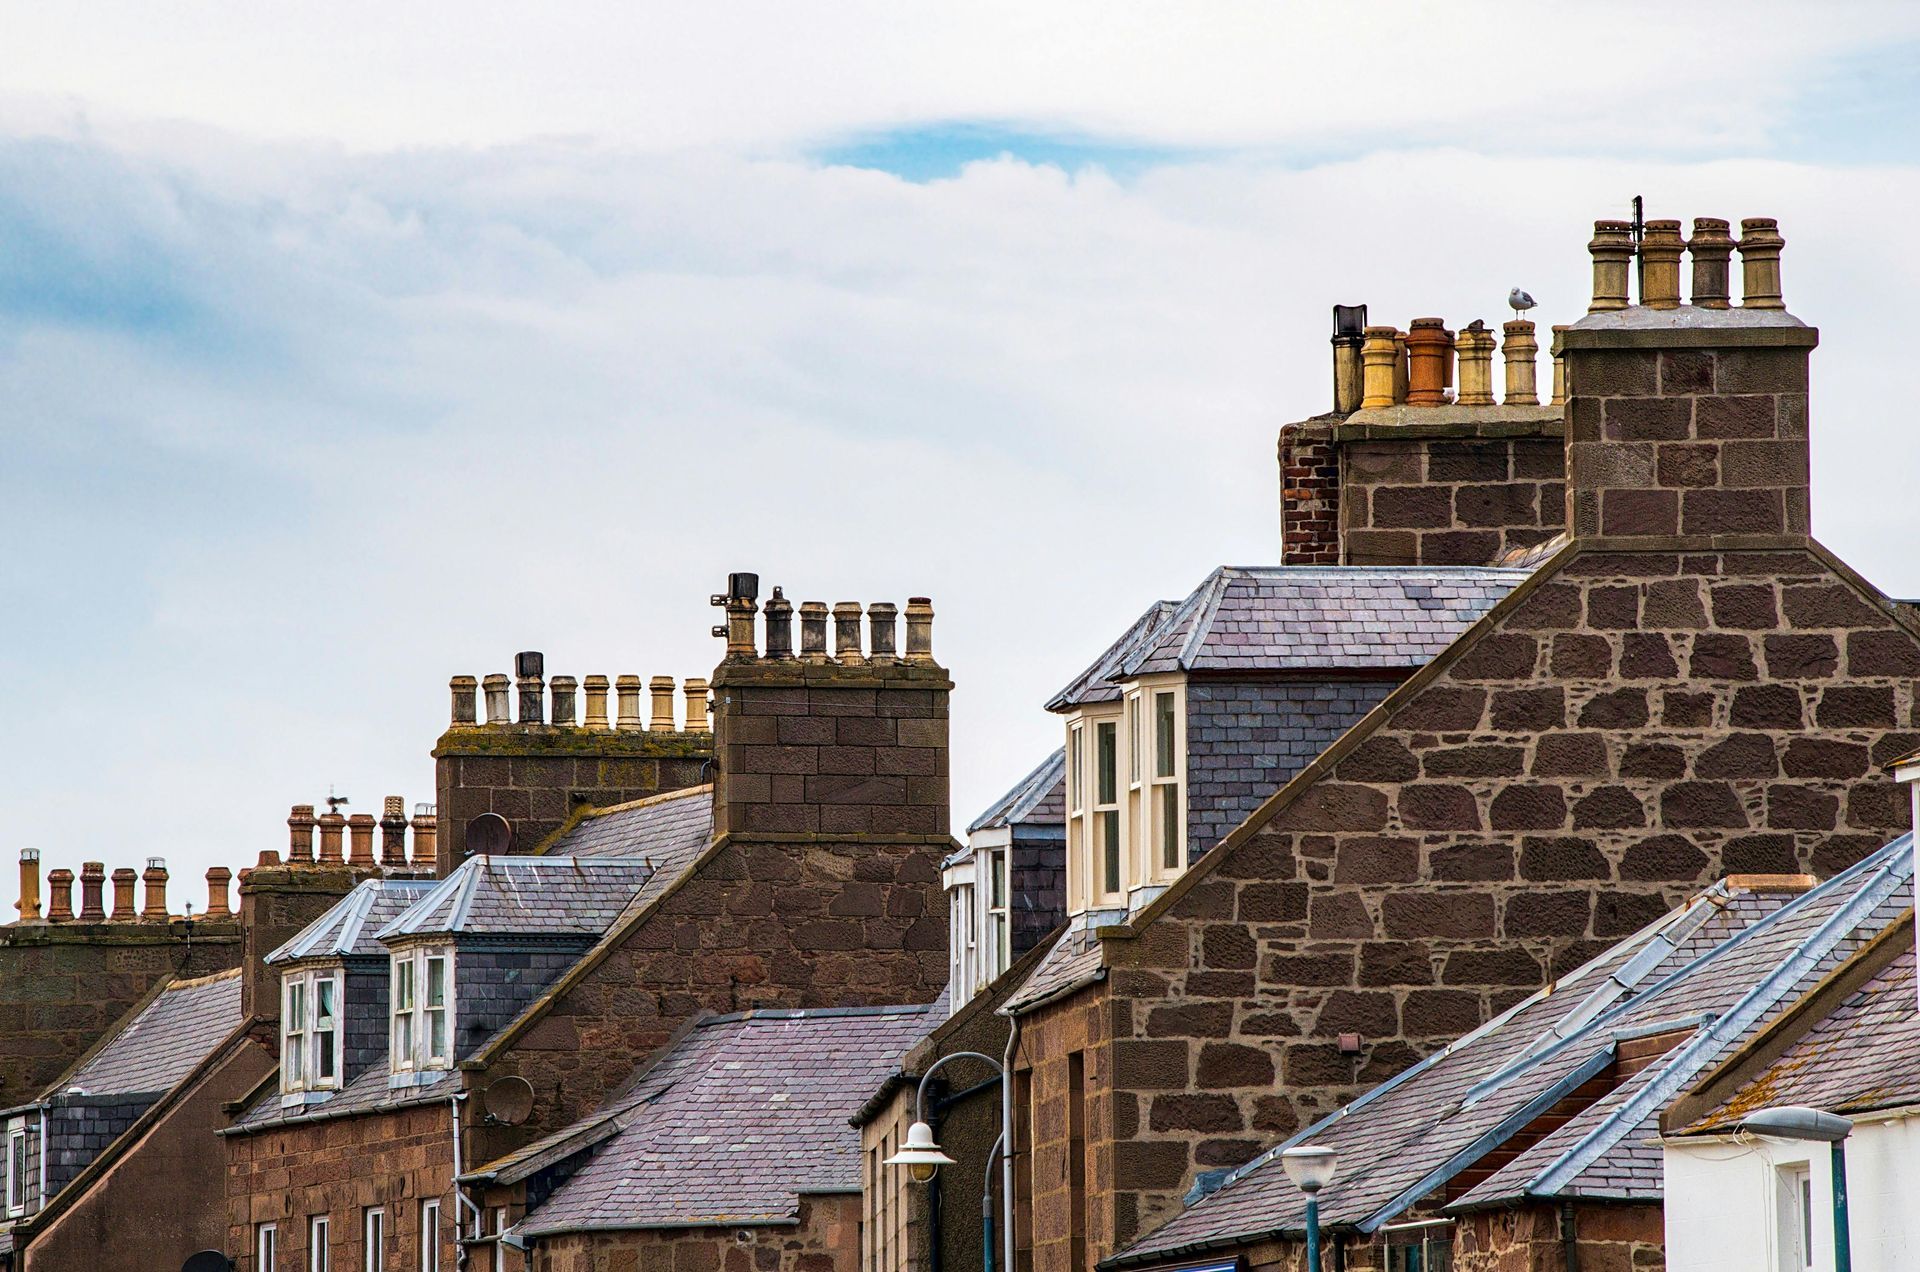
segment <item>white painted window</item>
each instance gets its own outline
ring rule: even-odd
[[[312,1216],[309,1220],[307,1263],[307,1272],[330,1272],[330,1220],[325,1216]]]
[[[1178,875],[1185,867],[1185,802],[1183,795],[1185,760],[1183,714],[1177,687],[1152,689],[1151,842],[1151,858],[1155,872],[1165,879]]]
[[[1009,864],[1010,848],[998,848],[987,852],[985,863],[988,877],[986,884],[986,933],[984,942],[982,983],[991,982],[1010,965]]]
[[[257,1224],[255,1243],[255,1272],[277,1272],[278,1264],[278,1250],[277,1225],[270,1223]]]
[[[17,1215],[23,1212],[27,1204],[28,1182],[27,1153],[27,1133],[24,1127],[15,1127],[8,1135],[6,1195],[6,1207],[8,1215]]]
[[[493,1234],[495,1238],[492,1255],[492,1272],[506,1272],[505,1242],[500,1239],[504,1234],[507,1226],[507,1210],[503,1207],[497,1207],[493,1212]]]
[[[340,969],[309,968],[288,972],[283,979],[282,1042],[281,1084],[283,1093],[336,1090],[341,1086],[343,981]]]
[[[1097,721],[1094,726],[1093,855],[1096,894],[1103,901],[1117,900],[1127,887],[1124,869],[1125,858],[1121,836],[1119,801],[1119,721]]]
[[[1777,1221],[1779,1272],[1805,1272],[1814,1267],[1812,1176],[1809,1166],[1805,1162],[1776,1167]]]
[[[392,955],[390,989],[391,1015],[391,1065],[394,1072],[450,1068],[453,1059],[451,1043],[454,1020],[453,953],[449,947],[431,947],[398,952]]]
[[[363,1228],[363,1272],[386,1272],[386,1213],[384,1208],[374,1207],[365,1210]]]
[[[420,1272],[440,1272],[440,1202],[437,1198],[421,1202],[420,1217]]]

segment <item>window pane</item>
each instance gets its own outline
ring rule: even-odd
[[[447,1058],[447,1034],[446,1013],[444,1009],[428,1009],[428,1037],[430,1057],[437,1059]]]
[[[426,959],[426,1006],[431,1007],[444,1006],[446,1001],[446,959],[440,956],[433,956]]]
[[[305,986],[302,980],[294,979],[287,982],[287,1006],[286,1010],[287,1028],[296,1032],[304,1027],[305,1003]]]
[[[1097,814],[1102,843],[1103,891],[1112,894],[1121,890],[1119,828],[1119,815],[1116,809]]]
[[[1140,778],[1141,760],[1141,738],[1139,712],[1140,699],[1136,696],[1128,699],[1127,708],[1129,743],[1129,756],[1128,773],[1130,782],[1138,782]]]
[[[334,1021],[337,981],[330,976],[315,981],[315,1027],[321,1029],[332,1029]]]
[[[1076,810],[1084,808],[1084,791],[1082,761],[1083,729],[1076,727],[1070,730],[1068,753],[1069,770],[1068,793],[1071,807]]]
[[[393,963],[393,1008],[396,1013],[411,1010],[413,1006],[414,966],[411,956],[402,956]]]
[[[1175,739],[1174,694],[1170,692],[1160,692],[1155,695],[1155,776],[1170,777],[1175,776],[1175,759],[1174,755]]]
[[[363,1260],[364,1272],[385,1272],[385,1217],[383,1209],[372,1209],[367,1212],[363,1248]]]
[[[1164,869],[1175,870],[1180,868],[1181,848],[1179,830],[1179,806],[1178,802],[1180,789],[1178,785],[1163,785],[1155,788],[1155,797],[1159,807],[1159,836],[1161,847],[1161,864]]]
[[[1114,803],[1117,798],[1117,727],[1113,722],[1107,722],[1096,725],[1097,755],[1097,805],[1107,805]]]
[[[1006,886],[1007,854],[1003,851],[995,851],[990,856],[990,907],[994,909],[1003,908],[1006,904]]]

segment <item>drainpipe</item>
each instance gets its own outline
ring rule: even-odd
[[[47,1201],[46,1192],[48,1145],[48,1132],[47,1105],[43,1102],[40,1108],[40,1136],[38,1169],[39,1183],[39,1194],[36,1200],[35,1211],[43,1210]]]
[[[1835,1235],[1835,1272],[1851,1272],[1850,1230],[1844,1144],[1844,1140],[1838,1139],[1831,1142],[1832,1198],[1833,1219]]]
[[[452,1129],[452,1187],[457,1206],[471,1212],[473,1219],[473,1237],[477,1239],[482,1233],[483,1211],[466,1194],[459,1181],[463,1171],[460,1113],[460,1105],[467,1097],[466,1092],[456,1092],[449,1098]],[[459,1238],[459,1220],[457,1212],[455,1219],[456,1243],[456,1268],[464,1269],[467,1261],[467,1246]]]
[[[1579,1272],[1579,1262],[1574,1204],[1569,1200],[1563,1200],[1561,1205],[1560,1224],[1560,1233],[1566,1272]]]
[[[1005,1245],[1003,1272],[1017,1272],[1016,1226],[1014,1220],[1016,1207],[1013,1160],[1015,1153],[1013,1130],[1013,1064],[1017,1049],[1021,1022],[1019,1016],[1009,1016],[1010,1025],[1009,1038],[1003,1059],[1002,1076],[1002,1119],[1001,1142],[1002,1195],[1005,1212],[1003,1225]]]

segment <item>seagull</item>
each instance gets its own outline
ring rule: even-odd
[[[1515,287],[1509,293],[1508,304],[1514,311],[1518,320],[1523,312],[1534,307],[1537,303],[1532,296],[1521,288]]]

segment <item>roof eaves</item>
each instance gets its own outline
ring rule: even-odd
[[[1207,582],[1199,609],[1176,660],[1181,670],[1191,670],[1199,650],[1203,648],[1221,604],[1232,582],[1244,576],[1243,572],[1227,567],[1219,567]]]

